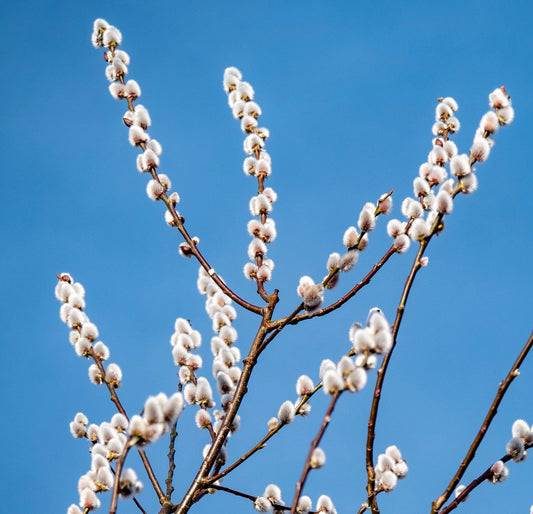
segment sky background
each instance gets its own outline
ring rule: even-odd
[[[409,464],[409,476],[390,494],[381,496],[381,513],[427,512],[457,468],[496,391],[531,330],[531,189],[533,6],[528,1],[398,2],[230,2],[138,1],[44,2],[3,2],[0,11],[3,32],[0,135],[4,145],[3,186],[0,190],[2,325],[2,402],[0,486],[3,512],[59,513],[78,501],[77,480],[90,466],[87,442],[72,439],[68,424],[79,410],[98,424],[115,413],[105,391],[88,382],[87,363],[72,351],[53,291],[57,272],[68,271],[86,287],[87,312],[125,375],[120,396],[130,415],[140,411],[148,395],[175,392],[177,381],[169,343],[175,317],[187,317],[203,335],[204,374],[209,377],[211,325],[196,289],[197,264],[178,256],[179,234],[163,223],[163,206],[146,199],[145,178],[135,170],[136,150],[129,145],[121,118],[127,106],[108,95],[102,53],[90,44],[93,19],[103,17],[123,32],[123,47],[131,56],[129,77],[139,82],[152,119],[150,134],[163,145],[161,171],[168,174],[182,199],[179,209],[210,263],[241,296],[259,303],[253,284],[242,276],[248,242],[248,201],[256,189],[255,180],[242,174],[242,132],[230,112],[221,83],[225,66],[237,66],[254,87],[263,113],[260,123],[272,132],[266,147],[274,163],[268,183],[279,195],[273,214],[279,236],[268,250],[276,265],[269,289],[280,289],[279,317],[288,314],[299,302],[295,289],[302,274],[321,280],[329,253],[342,250],[343,230],[356,223],[361,206],[394,187],[394,217],[400,217],[401,200],[412,193],[412,181],[431,148],[433,115],[438,96],[454,96],[462,128],[455,138],[461,152],[467,152],[481,116],[488,110],[488,94],[503,83],[512,97],[517,119],[499,132],[489,160],[478,167],[479,191],[457,200],[444,232],[428,247],[429,266],[420,272],[411,294],[383,394],[375,444],[376,455],[396,443]],[[242,409],[242,425],[228,447],[232,462],[265,434],[267,421],[286,399],[295,400],[295,381],[303,372],[316,380],[322,358],[337,359],[349,349],[348,330],[353,321],[365,321],[369,308],[379,305],[391,322],[416,248],[395,257],[355,299],[330,316],[288,328],[261,357]],[[328,459],[326,467],[312,474],[304,491],[315,501],[321,493],[331,495],[339,513],[354,512],[365,498],[364,444],[375,371],[363,392],[341,398],[322,444]],[[303,462],[326,408],[326,397],[319,392],[308,419],[298,419],[223,484],[258,496],[270,482],[278,484],[289,503]],[[533,362],[526,360],[463,482],[467,483],[504,454],[514,419],[532,421]],[[510,464],[510,478],[502,485],[483,484],[459,510],[465,513],[527,513],[532,502],[533,463]],[[179,422],[176,499],[193,477],[208,436],[194,427],[194,408],[188,408]],[[325,299],[332,302],[362,278],[391,244],[382,218],[358,264]],[[252,512],[250,502],[220,492],[195,506],[192,512]],[[239,346],[244,355],[258,322],[251,314],[238,311]],[[139,499],[149,512],[157,512],[157,503],[137,458],[129,461],[146,485]],[[163,481],[165,476],[166,441],[160,441],[147,451]],[[132,503],[120,502],[119,513],[137,512]]]

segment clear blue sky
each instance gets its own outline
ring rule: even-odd
[[[499,132],[490,160],[478,167],[479,189],[473,196],[459,198],[442,235],[430,244],[428,268],[422,271],[412,293],[389,376],[386,380],[376,442],[377,453],[391,444],[399,445],[410,468],[409,477],[381,501],[382,513],[427,512],[457,467],[494,394],[531,329],[531,189],[533,9],[528,1],[404,2],[196,2],[173,1],[43,2],[21,0],[0,6],[3,33],[1,131],[4,153],[0,224],[2,228],[2,394],[2,512],[58,513],[77,500],[76,481],[90,466],[86,443],[71,438],[67,424],[79,410],[98,423],[114,414],[105,392],[88,383],[86,363],[72,352],[53,292],[56,272],[69,271],[86,286],[88,314],[125,374],[121,397],[131,414],[139,412],[147,395],[175,391],[176,379],[168,342],[176,316],[187,317],[204,335],[205,374],[210,377],[209,353],[210,323],[196,289],[197,265],[177,255],[178,236],[163,223],[163,208],[145,198],[145,178],[134,169],[136,152],[129,144],[121,119],[126,107],[108,95],[102,56],[89,42],[93,19],[103,17],[123,31],[123,48],[131,55],[130,76],[140,83],[153,123],[150,134],[163,144],[162,166],[182,198],[180,209],[211,263],[242,296],[256,301],[253,284],[245,280],[240,269],[246,261],[248,201],[257,186],[242,173],[242,132],[231,115],[221,84],[224,67],[236,65],[254,87],[263,112],[261,123],[272,131],[267,147],[274,162],[269,184],[280,195],[273,214],[279,236],[268,252],[277,264],[271,285],[280,289],[280,317],[300,303],[295,291],[300,275],[322,279],[328,254],[342,249],[342,233],[356,221],[361,206],[394,187],[395,216],[431,146],[431,128],[437,96],[455,96],[462,128],[455,139],[461,152],[467,152],[479,120],[488,108],[487,93],[505,83],[516,111],[515,123]],[[351,322],[365,319],[369,308],[379,304],[392,321],[405,276],[415,253],[395,257],[360,296],[330,317],[287,329],[263,357],[243,410],[242,429],[228,447],[234,459],[263,436],[267,422],[285,399],[295,400],[294,383],[302,372],[316,378],[322,357],[337,359],[349,348],[347,333]],[[364,500],[364,435],[375,374],[371,374],[366,391],[342,399],[323,444],[329,464],[311,476],[305,494],[330,494],[340,513],[351,512]],[[279,484],[288,502],[326,404],[321,393],[308,420],[298,420],[224,484],[260,495],[269,482]],[[466,480],[471,479],[504,453],[513,420],[523,418],[532,423],[533,362],[527,361],[505,400]],[[504,485],[482,485],[460,512],[527,513],[531,504],[532,463],[510,464],[510,477]],[[207,439],[193,424],[194,408],[184,414],[178,447],[178,475],[185,485]],[[391,243],[381,219],[366,254],[328,298],[332,300],[360,279]],[[252,512],[249,503],[220,493],[197,506],[194,512],[228,511]],[[245,313],[238,313],[239,345],[244,354],[256,321]],[[164,478],[164,442],[148,449]],[[142,502],[153,512],[156,506],[146,478]],[[131,503],[121,503],[119,512],[136,512]]]

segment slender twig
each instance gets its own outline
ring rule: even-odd
[[[467,486],[465,488],[454,500],[440,511],[440,514],[447,514],[453,510],[461,503],[465,501],[470,493],[477,487],[486,480],[489,480],[493,478],[494,474],[492,470],[492,465],[481,474],[477,477]],[[499,460],[505,463],[511,460],[513,456],[507,454],[502,457]],[[525,449],[532,448],[533,444],[526,444]]]
[[[117,395],[115,385],[109,382],[105,378],[106,372],[101,359],[96,353],[92,347],[88,351],[88,355],[93,359],[99,370],[102,377],[102,381],[106,386],[110,394],[110,399],[115,405],[118,411],[122,414],[129,420],[129,418]]]
[[[169,465],[167,477],[165,481],[166,485],[166,492],[165,497],[167,501],[171,501],[172,492],[174,491],[173,482],[173,477],[175,469],[175,442],[177,435],[177,419],[173,424],[171,430],[169,440],[169,444],[168,461]]]
[[[392,337],[393,341],[391,349],[387,355],[383,359],[382,364],[377,374],[377,378],[374,390],[373,399],[368,423],[366,456],[367,478],[367,490],[369,506],[373,514],[378,514],[379,510],[376,502],[375,475],[373,464],[373,448],[375,436],[375,427],[379,406],[383,384],[386,372],[395,347],[397,342],[397,337],[409,293],[417,273],[421,266],[420,261],[433,236],[441,231],[443,227],[442,222],[444,215],[439,213],[434,221],[428,235],[420,243],[419,248],[405,283],[397,310],[395,321],[392,330]],[[453,199],[463,189],[459,180],[451,194]],[[471,159],[471,165],[475,163],[475,159]],[[412,218],[408,224],[412,223]]]
[[[230,288],[225,283],[218,275],[198,249],[196,244],[192,239],[184,225],[184,219],[176,210],[174,206],[165,193],[163,193],[160,198],[163,200],[172,216],[176,226],[190,247],[192,253],[208,274],[221,289],[228,296],[240,306],[248,310],[257,314],[262,314],[262,308],[251,303],[243,299]],[[157,177],[156,169],[152,169],[152,176]]]
[[[379,513],[376,500],[375,481],[375,474],[373,464],[373,448],[375,436],[375,427],[384,379],[391,357],[397,341],[397,336],[403,316],[408,296],[416,275],[420,267],[420,260],[427,246],[429,239],[425,239],[420,244],[419,248],[404,286],[392,331],[392,336],[393,342],[390,350],[384,358],[381,366],[377,373],[377,377],[368,424],[367,436],[366,459],[367,474],[368,478],[367,485],[368,501],[373,514]]]
[[[117,460],[116,468],[115,473],[115,479],[113,487],[110,507],[109,514],[115,514],[117,507],[117,503],[120,486],[120,479],[124,462],[129,451],[136,443],[136,438],[132,439],[131,435],[127,437],[126,443],[122,452],[120,456]]]
[[[235,490],[230,488],[215,484],[211,484],[210,488],[226,492],[240,497],[245,498],[254,502],[256,501],[257,497],[252,495]]]
[[[372,268],[362,280],[358,283],[347,293],[342,297],[330,305],[313,313],[306,313],[296,317],[290,321],[291,324],[295,324],[301,321],[325,315],[337,309],[343,305],[360,291],[365,286],[369,284],[371,280],[381,268],[396,251],[392,245],[382,257]]]
[[[132,497],[132,499],[135,504],[138,508],[143,514],[147,514],[147,513],[136,498],[134,497]]]
[[[489,427],[507,390],[512,382],[519,374],[519,368],[533,346],[533,330],[527,341],[503,381],[500,382],[497,392],[481,426],[470,446],[457,471],[451,480],[447,488],[437,500],[433,502],[431,513],[435,514],[439,511],[441,507],[449,498],[464,474],[467,468],[471,462]],[[447,512],[445,508],[442,512]]]
[[[277,425],[268,432],[255,446],[229,466],[219,473],[210,477],[206,482],[206,484],[211,484],[230,473],[232,471],[239,466],[258,451],[264,448],[269,440],[287,424],[280,421]],[[295,407],[295,415],[298,415],[302,408],[309,400],[322,386],[322,381],[313,389],[313,391],[303,396]]]
[[[242,456],[229,466],[222,471],[215,475],[210,477],[206,482],[207,485],[212,484],[228,474],[244,462],[259,450],[264,448],[266,446],[266,442],[276,434],[281,428],[284,425],[280,422],[278,425],[271,430],[252,448],[248,452]]]
[[[138,452],[142,461],[150,481],[152,484],[160,502],[164,502],[165,495],[157,479],[146,454],[144,450],[138,449]]]
[[[105,379],[105,370],[100,358],[96,353],[92,347],[89,351],[89,355],[91,356],[98,367],[100,372],[104,378],[103,382],[104,382],[110,394],[110,398],[113,402],[119,412],[129,419],[125,409],[124,409],[116,392],[116,387]],[[147,457],[144,450],[138,449],[138,451],[148,476],[157,495],[160,502],[163,502],[164,498],[164,494],[155,474]]]
[[[296,485],[296,490],[291,509],[291,514],[295,514],[300,497],[311,467],[311,463],[314,450],[317,448],[331,420],[331,416],[337,401],[342,391],[337,391],[332,395],[332,399],[323,419],[321,426],[316,436],[311,443],[311,446],[300,478]]]
[[[244,360],[241,375],[237,384],[233,399],[221,425],[216,438],[211,446],[194,479],[185,494],[176,511],[179,514],[183,514],[187,512],[195,500],[196,495],[205,487],[205,480],[214,464],[216,459],[226,440],[235,417],[240,406],[247,391],[247,387],[253,370],[257,362],[260,347],[267,333],[267,326],[276,305],[279,300],[277,290],[275,290],[273,295],[270,296],[269,303],[263,310],[261,324],[251,345],[248,355]]]
[[[370,283],[371,280],[381,268],[396,251],[392,245],[382,257],[372,268],[363,279],[359,282],[347,293],[342,297],[330,305],[311,313],[298,314],[303,308],[303,303],[298,306],[289,316],[277,320],[270,323],[270,330],[275,330],[265,342],[266,346],[287,324],[296,324],[302,321],[325,315],[337,309],[343,305],[354,296],[365,286]]]
[[[261,314],[261,308],[252,304],[241,298],[230,288],[224,282],[218,275],[206,260],[186,230],[184,224],[184,218],[176,211],[173,203],[169,200],[167,195],[164,193],[159,197],[166,205],[174,220],[174,224],[182,235],[189,246],[192,254],[220,288],[233,300],[244,308],[258,314]],[[154,179],[161,184],[159,177],[155,166],[149,166],[148,171]],[[129,111],[136,112],[131,98],[126,98]],[[124,76],[121,73],[118,77],[121,84],[125,84]],[[144,152],[148,146],[143,142],[138,144]],[[115,53],[115,48],[111,46],[110,51],[113,60]],[[105,61],[108,61],[106,54],[104,54]]]
[[[115,405],[118,411],[122,414],[129,420],[127,413],[120,401],[116,392],[116,386],[111,382],[105,379],[106,372],[101,359],[91,345],[86,354],[91,357],[99,369],[102,379],[102,381],[106,386],[110,394],[110,399]],[[138,449],[140,456],[150,480],[160,502],[164,502],[164,494],[151,467],[151,465],[146,455],[143,450]],[[81,327],[76,325],[75,329],[81,334]],[[58,275],[56,276],[61,280],[64,280]]]
[[[248,499],[254,502],[256,501],[257,497],[249,494],[245,493],[226,487],[219,485],[212,485],[211,488],[225,492],[244,498]],[[289,511],[291,507],[276,505],[275,512],[282,511]],[[317,514],[317,511],[309,511],[309,514]]]

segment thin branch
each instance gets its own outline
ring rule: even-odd
[[[248,499],[254,502],[256,501],[257,497],[252,495],[247,494],[230,488],[218,485],[212,485],[211,488],[222,491],[244,498]],[[276,505],[275,511],[289,511],[291,507]],[[309,511],[309,514],[319,514],[315,511]]]
[[[284,318],[273,323],[281,322],[275,327],[275,329],[265,341],[261,345],[260,349],[260,353],[264,350],[273,339],[291,322],[304,307],[303,301],[296,307],[290,315]],[[267,327],[267,333],[272,330],[272,326],[270,323]]]
[[[301,321],[328,314],[337,309],[343,305],[354,296],[365,286],[369,284],[371,280],[381,268],[396,251],[392,245],[383,256],[372,268],[367,275],[348,292],[342,297],[332,304],[311,314],[307,313],[297,316],[290,321],[291,324],[296,324]]]
[[[138,508],[143,514],[147,514],[147,513],[143,508],[139,502],[134,496],[132,499],[132,500]]]
[[[223,281],[207,261],[199,250],[186,229],[184,225],[184,219],[176,210],[173,204],[164,192],[160,198],[163,200],[172,216],[175,224],[185,240],[191,248],[191,252],[208,274],[221,289],[228,296],[240,306],[248,310],[257,314],[262,314],[262,308],[251,303],[243,299],[239,296],[230,288]],[[155,169],[151,170],[152,174],[157,181],[157,174]]]
[[[177,432],[176,428],[177,424],[177,419],[173,424],[171,430],[169,440],[169,444],[168,461],[169,465],[167,477],[165,481],[166,485],[166,491],[165,498],[170,503],[172,494],[174,490],[173,483],[173,477],[175,469],[175,441],[177,436]]]
[[[177,509],[177,514],[186,514],[195,500],[196,495],[205,487],[205,480],[214,464],[219,453],[226,440],[235,417],[240,406],[247,391],[247,387],[253,370],[257,362],[260,347],[267,333],[267,325],[272,315],[274,309],[279,299],[276,289],[273,295],[270,296],[269,303],[263,310],[261,323],[249,351],[248,356],[244,359],[242,372],[236,387],[233,399],[217,434],[216,439],[211,446],[194,479],[184,496]]]
[[[299,315],[297,314],[304,308],[302,303],[288,316],[277,320],[270,323],[269,330],[275,330],[265,342],[265,347],[287,324],[296,324],[302,321],[325,315],[337,309],[343,305],[354,296],[365,286],[370,283],[371,280],[381,268],[396,251],[392,245],[378,262],[372,268],[362,280],[358,283],[346,294],[332,304],[326,307],[312,313],[306,313]]]
[[[311,443],[311,446],[307,457],[304,466],[300,479],[296,485],[296,490],[291,509],[291,514],[295,514],[301,494],[311,467],[312,456],[314,451],[318,446],[331,420],[331,416],[337,401],[340,397],[341,391],[337,391],[333,395],[331,402],[325,414],[320,428],[316,436]]]
[[[464,474],[467,468],[471,462],[489,427],[507,390],[512,382],[519,374],[519,368],[527,356],[533,345],[533,330],[527,341],[503,381],[500,382],[497,392],[481,426],[470,446],[466,454],[457,471],[444,492],[437,500],[433,502],[431,513],[435,514],[439,511],[441,507],[449,498]],[[445,508],[442,512],[447,512]]]
[[[138,449],[138,452],[142,461],[150,481],[152,484],[160,502],[163,502],[165,497],[164,493],[157,479],[146,454],[144,450]]]
[[[379,513],[375,497],[376,493],[374,488],[375,480],[375,474],[373,464],[373,448],[375,436],[375,427],[379,406],[383,384],[388,365],[397,342],[397,336],[403,316],[408,296],[416,275],[420,267],[420,260],[430,239],[426,239],[421,242],[416,256],[404,286],[392,331],[392,337],[393,341],[391,349],[384,358],[381,366],[377,374],[377,378],[374,390],[373,399],[368,424],[367,436],[366,459],[367,475],[368,479],[367,484],[368,501],[373,514]]]
[[[106,386],[110,394],[110,399],[115,405],[118,411],[122,414],[129,420],[129,418],[117,395],[115,385],[109,382],[105,379],[106,373],[105,369],[100,358],[91,346],[88,351],[88,355],[93,359],[98,368],[100,372],[102,377],[102,381]]]
[[[98,367],[100,372],[104,378],[103,382],[104,382],[110,394],[110,398],[116,406],[117,410],[129,420],[129,418],[116,393],[116,387],[105,379],[105,370],[100,358],[96,353],[92,347],[89,349],[89,354],[93,359]],[[160,485],[154,473],[150,463],[144,451],[145,450],[138,449],[138,451],[148,476],[157,495],[160,502],[163,502],[164,498],[164,494]]]
[[[252,495],[247,494],[230,488],[219,485],[213,484],[210,487],[210,488],[226,492],[240,497],[245,498],[254,502],[256,501],[257,497]]]
[[[94,361],[100,372],[102,379],[102,381],[106,386],[110,394],[110,399],[115,405],[118,411],[125,416],[126,420],[130,420],[116,393],[116,386],[111,382],[106,379],[106,372],[101,359],[92,346],[90,346],[87,352],[87,356],[90,356]],[[150,463],[144,451],[139,449],[138,451],[142,460],[148,476],[161,503],[164,501],[164,494],[151,467]],[[81,326],[75,326],[74,328],[81,334]],[[60,280],[64,280],[60,275],[56,275]]]
[[[488,469],[484,471],[481,475],[476,478],[448,505],[442,509],[441,514],[446,514],[450,512],[456,508],[458,504],[464,502],[467,498],[469,494],[473,490],[486,480],[490,480],[494,476],[494,472],[492,470],[492,464]],[[511,455],[507,454],[498,460],[500,460],[505,463],[512,459]],[[527,449],[531,448],[531,444],[525,446],[526,450]]]
[[[120,479],[122,472],[122,470],[127,454],[131,448],[135,445],[136,439],[132,439],[131,434],[127,439],[122,453],[118,459],[116,465],[115,476],[110,507],[109,514],[116,514],[118,496],[120,487]]]
[[[175,225],[178,229],[191,249],[191,252],[205,270],[213,279],[218,286],[233,300],[244,308],[258,314],[262,312],[261,307],[256,306],[239,297],[235,292],[233,292],[216,273],[203,256],[190,236],[184,225],[185,220],[176,210],[173,202],[170,201],[166,193],[162,193],[159,197],[166,205],[168,210],[172,216]],[[161,184],[156,167],[152,165],[147,170],[156,181]],[[127,100],[128,108],[131,112],[136,112],[131,98],[124,98]],[[123,86],[125,82],[123,74],[119,74],[118,79]],[[142,142],[138,145],[144,152],[147,148],[146,143]],[[110,51],[113,60],[115,53],[115,48],[111,46]],[[109,62],[106,54],[104,51],[104,59]]]
[[[273,428],[252,448],[245,454],[238,459],[232,464],[219,473],[210,477],[206,482],[206,484],[211,484],[230,473],[258,451],[264,448],[269,440],[286,425],[288,424],[280,422]],[[295,415],[298,415],[302,408],[309,400],[322,386],[322,381],[313,389],[313,391],[303,396],[295,408]]]

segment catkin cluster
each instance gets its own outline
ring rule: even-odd
[[[414,197],[406,197],[402,203],[402,213],[408,221],[404,222],[397,219],[390,220],[387,226],[387,232],[394,240],[394,248],[399,254],[408,251],[411,241],[418,242],[423,241],[431,235],[444,229],[444,216],[452,213],[455,196],[459,193],[471,194],[478,188],[478,180],[474,166],[475,162],[483,162],[487,159],[494,144],[493,136],[501,125],[507,125],[515,118],[510,98],[503,87],[495,90],[489,95],[489,103],[492,109],[483,116],[475,133],[474,140],[468,154],[459,154],[457,145],[449,138],[460,130],[460,124],[456,114],[458,103],[452,97],[440,98],[435,113],[435,122],[432,128],[434,139],[426,162],[422,163],[419,168],[419,176],[414,179],[413,184]],[[426,259],[421,265],[428,264]]]
[[[349,272],[356,264],[360,253],[366,249],[369,241],[368,234],[375,229],[377,217],[381,214],[388,215],[392,209],[392,198],[391,193],[382,195],[376,204],[369,202],[365,204],[360,212],[357,224],[358,228],[350,225],[343,235],[343,244],[347,249],[342,255],[336,252],[330,254],[327,263],[328,275],[317,285],[310,276],[302,276],[297,287],[297,293],[302,299],[304,308],[310,313],[314,312],[320,308],[324,299],[324,288],[332,289],[338,284],[340,276],[339,272]]]
[[[273,242],[277,235],[275,223],[271,216],[273,205],[277,199],[277,195],[271,187],[264,188],[264,181],[271,175],[271,157],[265,149],[265,143],[270,134],[269,129],[258,126],[258,120],[262,113],[260,106],[254,100],[254,89],[249,83],[242,80],[242,74],[236,67],[229,67],[224,71],[223,86],[228,96],[228,102],[234,117],[240,121],[242,130],[246,135],[243,145],[244,152],[249,156],[244,159],[243,168],[246,175],[256,177],[258,185],[258,194],[250,199],[249,206],[253,218],[248,222],[247,227],[248,232],[253,238],[248,247],[248,256],[250,260],[244,267],[244,275],[249,279],[262,283],[270,280],[274,266],[274,261],[266,258],[267,250],[267,245]]]

